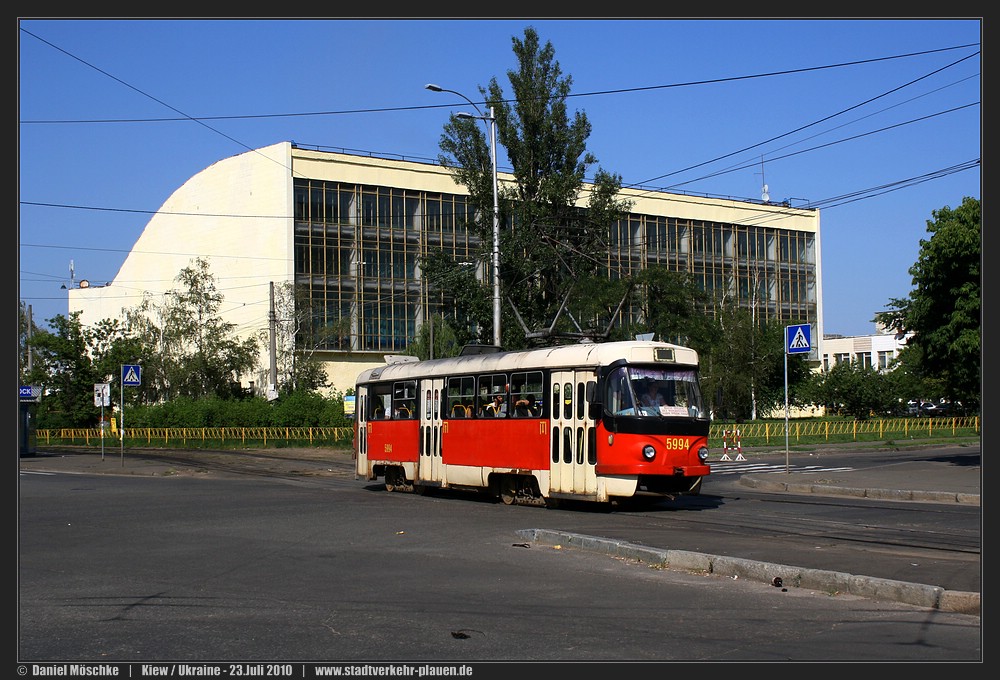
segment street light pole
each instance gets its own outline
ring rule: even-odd
[[[489,122],[490,140],[490,149],[492,168],[493,200],[493,239],[492,262],[493,284],[493,343],[497,348],[501,347],[501,307],[499,261],[499,219],[498,196],[498,182],[496,140],[496,120],[493,106],[489,107],[489,115],[484,115],[477,105],[464,95],[456,91],[446,89],[434,84],[427,84],[424,88],[436,92],[448,92],[463,98],[481,114],[477,116],[463,112],[455,115],[459,118],[473,118]]]

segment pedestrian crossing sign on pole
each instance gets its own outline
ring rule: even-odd
[[[136,387],[141,385],[141,366],[137,365],[122,365],[122,385]]]
[[[786,326],[786,354],[795,354],[810,353],[812,348],[811,341],[811,328],[810,324]]]

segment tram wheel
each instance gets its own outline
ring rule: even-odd
[[[500,482],[500,497],[502,502],[506,505],[511,505],[515,504],[517,499],[516,482],[514,478],[506,475]]]
[[[399,468],[393,467],[388,467],[385,472],[385,487],[387,491],[392,492],[397,488],[400,472]]]

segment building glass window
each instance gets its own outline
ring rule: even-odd
[[[455,316],[452,293],[430,287],[419,270],[420,257],[439,250],[458,261],[479,262],[481,244],[474,209],[463,195],[298,178],[293,184],[295,281],[308,305],[309,328],[300,331],[320,351],[404,351],[429,316]],[[700,288],[715,295],[733,295],[737,304],[752,309],[760,321],[796,321],[816,318],[815,235],[764,225],[740,225],[656,215],[634,213],[609,225],[604,268],[610,279],[629,277],[652,265],[694,275]],[[620,323],[642,322],[643,311],[638,304],[621,308]],[[710,304],[704,312],[714,313]]]
[[[890,351],[878,351],[878,368],[883,371],[888,369],[894,357],[894,352]]]

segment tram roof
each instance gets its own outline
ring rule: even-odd
[[[654,341],[617,341],[604,343],[584,343],[505,352],[482,353],[422,361],[416,360],[393,361],[387,357],[387,364],[363,371],[357,378],[357,383],[365,383],[376,380],[396,380],[427,376],[441,376],[538,369],[563,369],[607,365],[623,359],[630,363],[664,363],[654,358],[656,349],[674,349],[674,364],[687,365],[698,365],[698,355],[694,349],[669,343]]]

